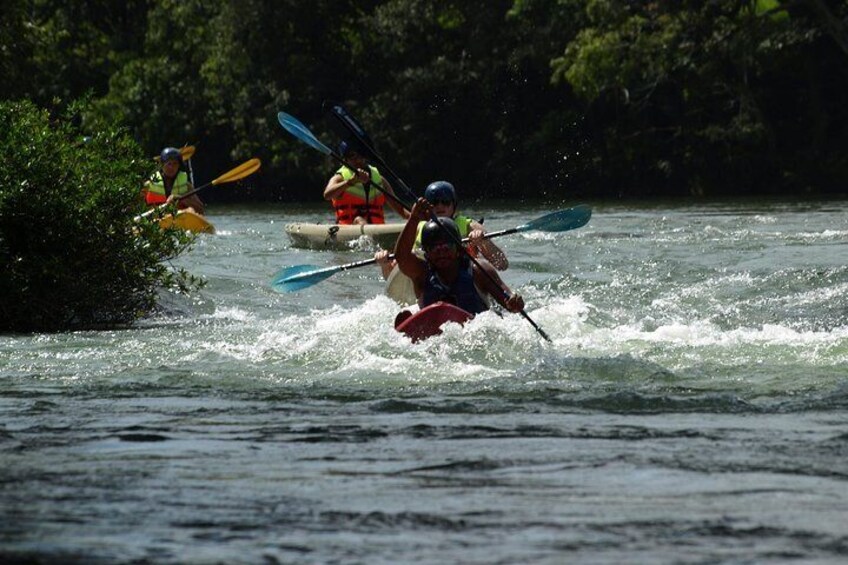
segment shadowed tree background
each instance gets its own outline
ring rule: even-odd
[[[848,78],[848,4],[834,0],[718,0],[704,1],[546,0],[312,0],[218,0],[111,1],[4,0],[0,17],[2,99],[27,99],[51,108],[90,92],[95,117],[121,120],[152,157],[165,145],[197,144],[195,165],[200,183],[255,154],[266,164],[250,190],[209,192],[206,199],[317,201],[334,165],[286,134],[275,122],[280,109],[299,117],[331,146],[340,140],[321,104],[329,100],[343,103],[365,125],[386,160],[416,190],[438,177],[455,181],[463,198],[531,198],[699,196],[842,193],[848,176],[848,112],[844,101]]]

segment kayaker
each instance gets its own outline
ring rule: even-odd
[[[145,183],[143,190],[145,201],[151,207],[176,202],[178,209],[185,209],[204,216],[205,206],[196,194],[182,198],[178,198],[194,189],[187,174],[182,168],[183,160],[179,149],[172,147],[166,147],[160,154],[161,169],[154,174],[152,178]]]
[[[461,238],[470,238],[468,248],[476,257],[480,253],[494,267],[500,271],[506,270],[509,265],[507,258],[501,249],[490,240],[485,238],[485,231],[482,225],[477,221],[458,213],[456,191],[453,185],[446,181],[436,181],[429,184],[424,192],[424,198],[431,204],[436,215],[453,219],[459,230]],[[383,278],[388,279],[397,262],[388,258],[389,251],[381,250],[375,253],[374,258],[382,272]],[[420,222],[415,242],[415,249],[421,249],[421,232],[426,222]]]
[[[349,163],[355,167],[355,171],[346,166],[340,167],[328,182],[324,190],[324,199],[330,201],[335,211],[337,224],[344,225],[385,224],[384,205],[387,204],[403,218],[408,218],[408,212],[400,205],[386,197],[375,185],[394,195],[394,191],[387,179],[382,177],[376,167],[369,165],[364,156],[345,140],[339,144],[338,153]]]
[[[448,217],[427,221],[421,231],[421,246],[424,252],[423,259],[413,252],[413,244],[418,233],[418,224],[432,217],[434,206],[424,198],[419,198],[412,209],[410,217],[397,241],[394,252],[400,271],[412,280],[416,297],[421,308],[439,301],[449,302],[472,314],[476,314],[489,309],[486,300],[493,299],[510,312],[518,312],[524,309],[524,302],[521,296],[513,293],[500,278],[496,270],[489,262],[482,258],[472,263],[457,241],[460,237],[459,229],[454,221]],[[511,296],[508,300],[504,298],[504,292]],[[482,268],[490,275],[491,279],[483,273]]]

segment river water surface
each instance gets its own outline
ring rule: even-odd
[[[498,240],[513,264],[503,278],[525,297],[528,313],[554,340],[549,345],[519,316],[486,314],[415,345],[391,329],[398,306],[385,296],[375,267],[341,273],[296,294],[276,294],[268,284],[278,269],[296,264],[335,265],[370,257],[367,241],[347,253],[291,249],[283,230],[288,221],[327,221],[324,207],[210,207],[218,235],[205,235],[176,263],[209,282],[194,298],[163,295],[163,312],[129,330],[0,336],[0,560],[73,563],[671,563],[836,563],[848,561],[848,269],[845,265],[848,202],[596,206],[589,225],[568,233],[523,233]],[[551,211],[549,206],[465,209],[492,230],[513,227]]]

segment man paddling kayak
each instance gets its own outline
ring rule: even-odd
[[[456,192],[454,186],[446,181],[436,181],[428,185],[424,192],[424,197],[433,207],[433,212],[440,217],[452,218],[457,225],[461,238],[470,238],[469,250],[476,256],[480,253],[494,267],[500,271],[506,270],[509,264],[505,255],[501,249],[490,240],[485,239],[485,230],[479,222],[458,213]],[[388,279],[397,262],[388,258],[389,252],[385,250],[375,252],[374,258],[381,270],[384,279]],[[426,222],[421,222],[418,227],[418,231],[415,242],[415,249],[421,249],[421,233]]]
[[[387,200],[386,196],[377,188],[371,187],[372,183],[381,187],[384,191],[394,194],[392,187],[386,179],[382,177],[376,167],[368,165],[365,158],[347,142],[342,141],[339,146],[339,154],[356,169],[354,170],[344,165],[338,169],[328,182],[324,190],[324,198],[332,203],[336,216],[336,224],[343,225],[385,224],[383,205],[387,204],[403,218],[409,217],[405,209],[392,199]]]
[[[178,198],[194,189],[189,181],[186,172],[182,170],[183,160],[179,149],[172,147],[167,147],[160,153],[161,170],[156,172],[151,179],[145,183],[143,190],[145,201],[150,207],[173,203],[177,199],[177,205],[179,209],[186,209],[201,215],[206,211],[203,203],[196,194],[181,198]]]
[[[422,308],[439,301],[448,302],[472,314],[476,314],[488,309],[487,299],[494,299],[510,312],[521,312],[524,307],[523,297],[513,294],[486,259],[479,259],[473,264],[457,242],[461,239],[458,227],[452,219],[444,217],[428,221],[421,230],[421,243],[425,258],[418,257],[413,251],[413,244],[418,233],[418,223],[432,217],[433,207],[425,198],[420,198],[413,207],[410,216],[395,246],[395,255],[400,270],[412,280],[418,304]],[[510,296],[508,300],[503,297],[505,293]]]

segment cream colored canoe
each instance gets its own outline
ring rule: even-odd
[[[404,223],[388,224],[346,225],[299,223],[285,225],[285,230],[294,247],[314,249],[348,249],[351,243],[365,236],[369,237],[382,247],[386,249],[392,249],[398,236],[404,227]]]
[[[160,228],[165,229],[173,227],[196,233],[206,233],[215,234],[215,227],[204,217],[192,211],[182,210],[177,212],[176,218],[170,214],[163,217],[159,222]]]

